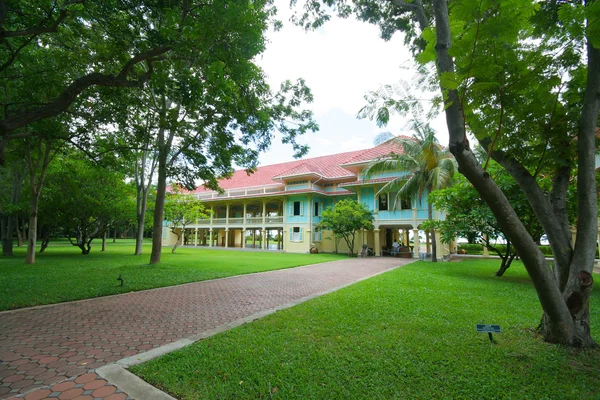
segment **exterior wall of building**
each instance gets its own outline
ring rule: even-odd
[[[365,184],[361,186],[342,178],[347,183],[331,182],[320,178],[291,178],[277,187],[253,187],[232,189],[225,194],[205,193],[200,197],[208,202],[206,207],[214,211],[209,220],[201,220],[189,225],[186,230],[186,235],[194,235],[192,239],[185,240],[189,244],[239,248],[244,247],[265,248],[265,231],[270,229],[273,237],[281,230],[281,245],[271,243],[270,249],[281,248],[287,252],[307,253],[313,245],[321,252],[334,252],[336,247],[332,232],[328,230],[319,231],[323,211],[344,198],[352,198],[361,202],[374,212],[374,231],[357,232],[354,249],[355,254],[360,251],[364,243],[378,255],[389,249],[394,239],[406,242],[405,234],[410,230],[418,229],[419,225],[427,219],[427,192],[419,199],[411,199],[410,208],[402,209],[400,204],[395,204],[393,192],[388,196],[388,210],[379,210],[379,198],[375,194],[386,183]],[[452,244],[440,243],[438,247],[438,253],[441,258],[454,250]],[[163,242],[166,246],[174,244],[176,237],[166,227]],[[256,231],[254,245],[245,243],[247,231]],[[348,246],[343,239],[338,242],[338,253],[348,253]],[[386,173],[370,178],[375,179],[393,177],[398,175]],[[330,196],[339,191],[355,193],[339,196]],[[444,219],[443,213],[435,212],[433,218]],[[352,170],[358,173],[358,180],[364,178],[361,171]],[[209,232],[212,228],[212,244],[209,239]],[[296,193],[292,191],[306,191],[309,193]],[[196,241],[195,232],[200,232]],[[414,250],[417,256],[420,248]]]
[[[308,224],[304,223],[288,224],[284,226],[284,249],[286,252],[299,253],[305,253],[310,251],[311,245],[311,237],[312,233],[309,229]]]

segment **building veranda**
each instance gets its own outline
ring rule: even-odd
[[[223,194],[199,186],[193,193],[210,211],[210,218],[198,220],[187,225],[183,237],[184,245],[231,248],[253,248],[267,250],[283,250],[287,252],[306,253],[315,247],[320,252],[332,252],[347,253],[349,249],[343,240],[336,242],[331,231],[319,228],[322,211],[344,198],[351,198],[363,203],[375,213],[374,229],[357,233],[354,252],[358,253],[364,243],[378,256],[390,254],[393,242],[398,241],[406,250],[402,255],[417,258],[430,251],[431,237],[420,227],[427,218],[427,192],[421,197],[403,201],[395,201],[395,193],[375,195],[383,185],[399,175],[374,176],[366,181],[363,170],[372,160],[402,150],[391,140],[373,148],[270,165],[260,167],[251,175],[242,170],[236,171],[231,178],[219,181]],[[438,259],[455,252],[456,243],[442,243],[436,232]],[[174,244],[176,236],[164,229],[164,244]],[[443,213],[434,209],[434,219],[444,219]]]

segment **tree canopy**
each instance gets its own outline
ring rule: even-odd
[[[356,234],[363,229],[373,229],[372,223],[374,218],[373,211],[369,210],[366,205],[360,203],[353,199],[344,199],[337,202],[332,206],[328,207],[323,211],[321,223],[319,224],[322,229],[328,229],[332,231],[335,236],[343,238],[348,246],[350,256],[354,256],[354,247]]]

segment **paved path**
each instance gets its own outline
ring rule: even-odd
[[[31,399],[55,398],[66,399],[96,399],[123,400],[130,397],[95,374],[95,368],[186,338],[192,337],[235,321],[338,288],[412,261],[398,258],[367,258],[344,260],[290,269],[247,275],[81,301],[0,313],[0,399],[15,396]]]

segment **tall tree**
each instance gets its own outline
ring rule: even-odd
[[[450,185],[456,169],[454,160],[451,154],[440,146],[435,136],[435,132],[428,124],[422,125],[414,122],[413,128],[416,132],[413,138],[399,138],[395,137],[391,139],[400,149],[398,153],[393,152],[370,163],[364,170],[366,180],[370,179],[374,176],[387,173],[398,173],[397,177],[383,185],[375,195],[394,193],[395,203],[415,197],[420,200],[425,193],[429,194],[437,190],[446,188]],[[437,262],[437,249],[435,237],[435,229],[431,226],[430,235],[432,239],[432,262]],[[433,207],[432,202],[428,200],[428,220],[433,221]]]
[[[545,2],[515,0],[499,1],[466,0],[449,3],[445,0],[379,1],[312,0],[307,2],[307,12],[300,22],[318,24],[327,20],[327,11],[321,4],[336,5],[341,15],[355,14],[363,20],[380,25],[384,37],[390,37],[395,31],[403,31],[420,64],[435,64],[437,85],[440,91],[449,132],[449,148],[456,158],[460,170],[474,186],[493,212],[501,227],[517,248],[535,287],[544,312],[543,333],[546,341],[576,346],[597,346],[590,334],[589,315],[589,297],[593,283],[592,274],[596,244],[598,216],[595,171],[595,142],[600,106],[600,1],[567,2],[558,0]],[[488,154],[510,173],[522,189],[548,237],[555,259],[551,269],[504,194],[475,156],[468,139],[467,132],[472,132]],[[566,203],[567,183],[574,177],[577,181],[577,244],[572,244]],[[542,173],[552,177],[553,187],[546,193],[537,182]]]
[[[157,189],[154,218],[151,264],[159,263],[162,245],[163,215],[168,177],[190,189],[195,188],[198,181],[215,190],[218,179],[231,175],[233,163],[250,171],[257,166],[257,153],[268,148],[276,131],[281,133],[284,141],[292,144],[299,155],[306,153],[307,147],[296,145],[295,136],[316,128],[311,112],[299,110],[303,102],[312,100],[312,95],[301,79],[296,83],[285,81],[276,93],[266,83],[263,71],[254,64],[254,58],[265,49],[265,32],[274,12],[269,1],[231,2],[221,0],[212,2],[211,6],[198,9],[196,13],[205,24],[196,28],[202,33],[202,40],[190,44],[190,51],[180,58],[167,60],[158,66],[147,93],[156,128],[152,132],[157,160]]]

